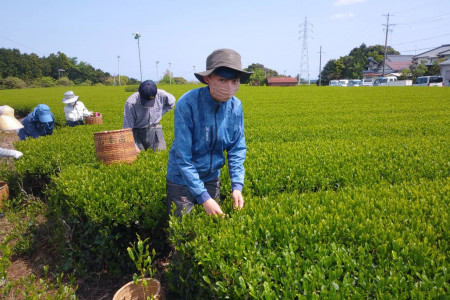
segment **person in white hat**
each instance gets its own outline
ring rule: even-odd
[[[17,130],[23,128],[23,125],[15,118],[14,113],[14,109],[8,105],[0,106],[0,130],[3,130],[7,131],[11,130]],[[22,152],[16,150],[1,148],[0,146],[0,157],[13,157],[17,159],[23,156]]]
[[[229,49],[219,49],[214,51],[206,59],[206,71],[193,74],[201,81],[209,86],[192,90],[184,94],[179,100],[174,112],[174,140],[170,151],[166,177],[167,201],[167,209],[170,214],[172,203],[176,205],[175,215],[179,216],[192,210],[195,205],[202,205],[207,214],[213,215],[217,214],[224,215],[218,202],[220,200],[220,170],[227,160],[232,189],[233,209],[240,209],[245,205],[242,193],[245,172],[243,164],[246,156],[246,146],[244,134],[244,123],[242,103],[235,95],[240,86],[240,82],[248,79],[252,73],[242,70],[241,57],[236,51]],[[227,152],[226,159],[223,152]]]
[[[91,116],[93,111],[89,111],[82,102],[78,100],[80,96],[76,96],[73,91],[68,91],[64,93],[64,97],[62,101],[65,105],[64,109],[66,121],[66,125],[73,127],[79,125],[84,125],[84,120],[86,116]]]

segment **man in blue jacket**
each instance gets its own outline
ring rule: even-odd
[[[54,121],[55,121],[53,113],[51,113],[50,108],[45,104],[39,104],[34,110],[25,117],[22,121],[23,128],[19,130],[18,135],[20,140],[24,140],[29,137],[37,138],[41,136],[52,135],[54,128]]]
[[[240,81],[248,79],[252,73],[243,71],[240,56],[236,51],[229,49],[219,49],[212,52],[206,60],[206,71],[194,74],[201,82],[209,86],[192,90],[183,95],[179,100],[174,111],[174,139],[169,155],[167,174],[167,209],[170,214],[172,202],[176,205],[175,215],[180,216],[191,211],[195,204],[202,204],[207,214],[216,215],[224,215],[217,201],[220,196],[220,170],[225,164],[225,154],[226,150],[232,189],[233,207],[241,209],[244,204],[242,193],[245,172],[243,164],[246,156],[246,146],[244,134],[244,123],[242,105],[241,101],[234,96],[240,87]]]

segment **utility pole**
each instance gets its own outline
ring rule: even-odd
[[[298,31],[304,35],[301,37],[298,38],[302,40],[303,40],[301,55],[300,68],[299,78],[298,85],[302,85],[301,84],[302,73],[306,73],[307,77],[308,85],[310,85],[309,63],[308,46],[307,39],[308,41],[308,26],[307,17],[305,17],[305,20],[303,24],[303,30]],[[302,28],[302,25],[299,26]]]
[[[134,38],[137,39],[138,45],[139,58],[140,72],[140,77],[142,83],[142,73],[141,60],[140,49],[140,45],[139,40],[141,36],[137,31],[135,34],[134,32]]]
[[[120,75],[120,67],[119,66],[120,56],[117,56],[118,62],[118,82],[119,86],[121,86]]]
[[[171,73],[171,62],[169,62],[169,78],[170,82],[169,80],[170,83],[169,83],[171,86],[171,76],[172,78]]]
[[[159,79],[158,68],[159,60],[157,60],[156,63],[156,82],[159,83],[158,77]]]
[[[386,76],[385,75],[385,69],[387,54],[387,43],[388,39],[389,25],[389,19],[390,15],[389,13],[386,15],[382,15],[387,17],[386,28],[385,42],[384,55],[382,71],[382,77]],[[391,24],[391,26],[393,25],[395,24]]]
[[[322,46],[320,46],[320,52],[319,50],[320,55],[319,62],[319,86],[321,86],[321,62],[322,50]]]

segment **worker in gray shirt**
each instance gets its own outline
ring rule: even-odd
[[[150,148],[154,151],[159,150],[165,150],[166,148],[162,127],[159,123],[165,113],[170,111],[174,107],[176,99],[173,95],[161,89],[158,89],[155,83],[150,80],[145,80],[139,87],[138,91],[130,96],[125,103],[124,114],[123,128],[132,128],[135,144],[138,152]]]

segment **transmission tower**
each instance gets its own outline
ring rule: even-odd
[[[307,17],[305,17],[304,23],[300,25],[300,29],[299,33],[303,35],[302,36],[298,38],[303,41],[302,44],[301,58],[300,65],[300,69],[298,85],[301,85],[301,79],[303,74],[305,74],[308,82],[308,85],[310,85],[309,63],[308,46],[308,26]],[[311,25],[312,27],[312,24],[308,24]]]

